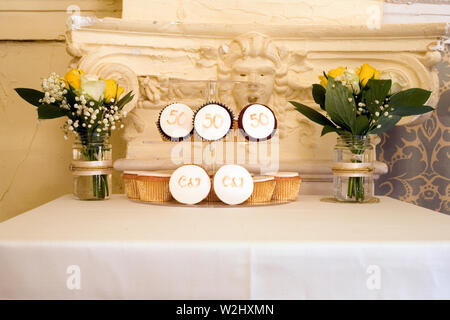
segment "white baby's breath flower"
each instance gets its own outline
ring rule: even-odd
[[[41,85],[44,92],[44,96],[41,102],[47,104],[64,101],[64,94],[68,92],[65,90],[65,84],[60,81],[60,77],[54,72],[47,78],[42,80]]]

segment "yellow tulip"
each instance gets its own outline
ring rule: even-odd
[[[73,88],[78,89],[79,89],[81,84],[81,80],[80,76],[83,75],[84,75],[84,71],[79,69],[71,69],[65,74],[64,79],[64,80],[66,84],[66,88],[69,89],[69,83]]]
[[[328,71],[327,77],[328,76],[332,76],[330,77],[335,78],[342,75],[346,68],[341,66],[339,67]],[[324,75],[320,75],[322,76],[319,76],[320,81],[320,85],[322,85],[325,89],[327,86],[327,79]]]
[[[117,100],[123,92],[124,88],[118,85],[115,80],[111,79],[107,79],[109,80],[104,80],[106,84],[104,96],[105,100],[108,104],[113,98]]]
[[[364,88],[367,83],[370,78],[379,79],[380,75],[380,71],[376,69],[369,65],[370,64],[364,63],[361,67],[356,69],[356,74],[359,75],[360,82]]]

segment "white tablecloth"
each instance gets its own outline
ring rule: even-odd
[[[121,195],[114,195],[111,200],[96,202],[78,201],[67,195],[0,224],[0,299],[92,298],[117,299],[323,299],[450,298],[450,217],[406,203],[383,197],[378,204],[338,204],[319,202],[320,196],[301,196],[297,202],[275,206],[255,207],[170,207],[132,202]]]

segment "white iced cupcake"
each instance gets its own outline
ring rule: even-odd
[[[168,141],[180,141],[186,139],[192,135],[193,129],[193,119],[194,113],[192,109],[188,106],[184,104],[180,103],[173,103],[163,108],[158,118],[157,125],[161,136],[163,140]]]
[[[223,202],[227,204],[234,205],[245,202],[251,195],[253,191],[253,182],[252,177],[248,171],[244,167],[237,165],[223,165],[216,173],[213,180],[214,190],[218,198]]]
[[[216,102],[208,102],[197,110],[194,116],[194,130],[197,135],[204,140],[209,141],[215,141],[223,138],[232,130],[234,117],[232,112],[226,105]]]
[[[169,185],[169,189],[174,199],[183,204],[195,204],[200,202],[206,198],[210,192],[211,186],[210,177],[204,169],[196,165],[184,165],[174,171],[170,178]]]

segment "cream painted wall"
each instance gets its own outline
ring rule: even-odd
[[[64,40],[65,22],[68,16],[66,9],[70,4],[78,4],[83,15],[89,15],[121,17],[121,1],[113,0],[0,0],[0,178],[0,222],[72,191],[72,178],[68,169],[71,158],[71,140],[65,141],[61,130],[62,119],[48,120],[38,123],[35,108],[24,101],[12,90],[16,87],[27,87],[39,89],[41,79],[54,71],[63,76],[72,58],[67,54]],[[113,137],[114,147],[118,149],[113,154],[119,156],[125,152],[119,150],[125,147],[119,137]],[[121,192],[118,177],[114,177],[117,190],[113,192]]]
[[[70,144],[64,140],[59,128],[62,124],[62,119],[43,121],[38,122],[35,108],[24,101],[12,90],[16,87],[24,87],[39,88],[40,78],[53,70],[62,74],[66,69],[70,59],[65,50],[65,44],[61,42],[1,42],[0,47],[0,150],[0,220],[3,220],[55,198],[71,190],[70,176],[67,171],[71,154]]]

